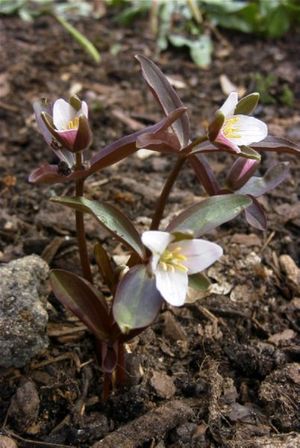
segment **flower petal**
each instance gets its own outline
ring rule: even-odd
[[[151,262],[151,264],[153,271],[156,269],[159,259],[169,244],[173,240],[173,236],[168,232],[156,231],[147,231],[143,233],[141,238],[144,245],[151,251],[153,256]]]
[[[58,135],[60,140],[65,147],[71,151],[72,151],[78,132],[78,129],[69,129],[71,130],[67,130],[57,131],[57,135]]]
[[[53,122],[57,130],[63,130],[68,128],[68,124],[77,114],[75,109],[67,102],[63,99],[59,98],[61,99],[56,100],[53,106]]]
[[[226,100],[219,110],[225,115],[225,117],[233,115],[236,107],[238,103],[238,93],[236,92],[231,92]]]
[[[231,150],[231,151],[236,153],[240,153],[241,151],[237,144],[234,143],[232,139],[226,138],[222,131],[222,129],[216,138],[214,143],[218,143],[226,147]]]
[[[227,136],[227,139],[236,145],[240,146],[243,145],[248,145],[252,143],[256,143],[261,141],[265,139],[268,133],[268,129],[266,124],[260,120],[256,119],[256,118],[243,115],[236,115],[233,117],[237,120],[234,125],[234,134],[238,135],[237,137],[233,136],[234,137]],[[226,126],[226,120],[225,123]]]
[[[187,273],[177,270],[173,271],[169,270],[166,271],[160,267],[158,267],[155,272],[156,282],[156,287],[164,299],[170,304],[174,306],[180,306],[184,304],[188,289],[188,277]]]
[[[78,116],[83,115],[87,118],[88,118],[88,107],[86,102],[84,101],[82,101],[81,104],[81,108],[77,113],[76,115]]]
[[[198,273],[208,267],[221,257],[223,253],[223,249],[218,245],[214,243],[205,240],[199,239],[193,239],[189,240],[183,240],[178,243],[174,243],[170,245],[169,250],[171,251],[178,245],[181,249],[180,253],[186,257],[186,261],[182,261],[182,264],[188,268],[188,275]]]

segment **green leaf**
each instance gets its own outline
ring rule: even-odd
[[[243,194],[249,194],[255,197],[259,197],[277,187],[289,174],[289,162],[281,162],[272,167],[267,171],[263,177],[258,177],[252,176],[238,191],[238,193]]]
[[[160,309],[162,302],[162,298],[156,287],[155,277],[149,275],[146,266],[142,265],[132,267],[121,280],[117,288],[113,305],[113,314],[116,321],[124,334],[133,329],[146,327],[154,321]]]
[[[211,283],[209,279],[203,274],[202,273],[199,273],[191,275],[188,277],[189,283],[189,287],[202,292],[207,290],[210,287]]]
[[[95,217],[100,224],[114,236],[127,246],[138,254],[143,259],[145,255],[145,250],[140,237],[137,231],[131,222],[123,213],[113,206],[109,204],[90,200],[80,197],[70,198],[72,197],[55,197],[50,200],[55,202],[85,213],[88,213]]]
[[[61,16],[54,14],[53,15],[57,21],[61,24],[66,31],[68,31],[73,38],[93,59],[96,63],[98,63],[102,60],[100,54],[93,44],[81,33],[72,25]]]
[[[241,114],[248,115],[252,113],[255,109],[258,103],[260,95],[258,92],[254,92],[241,99],[238,103],[235,109],[235,114]]]
[[[239,213],[250,205],[251,205],[252,201],[249,197],[241,195],[231,194],[226,195],[219,195],[206,199],[199,203],[193,205],[178,215],[168,226],[167,231],[171,232],[176,231],[194,231],[196,236],[203,234],[236,217]]]
[[[213,45],[210,37],[206,35],[201,35],[197,40],[192,42],[189,46],[190,48],[190,54],[192,59],[195,63],[198,66],[202,68],[206,68],[210,65],[211,61],[211,57],[213,50]]]
[[[92,285],[88,283],[85,279],[65,270],[60,270],[56,269],[51,272],[50,276],[50,280],[53,291],[58,300],[78,317],[99,340],[105,341],[109,341],[111,336],[111,327],[112,323],[109,315],[109,311],[105,300],[102,294],[94,289]]]

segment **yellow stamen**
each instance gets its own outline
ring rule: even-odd
[[[73,129],[77,129],[79,126],[79,117],[75,117],[74,119],[69,121],[67,125],[67,129],[71,130]]]
[[[232,138],[240,138],[241,136],[242,135],[238,132],[240,127],[235,125],[239,122],[239,117],[231,117],[233,118],[226,119],[222,129],[224,136],[229,139]]]
[[[187,272],[188,270],[185,265],[181,262],[186,261],[187,257],[181,254],[181,250],[182,250],[180,246],[175,247],[172,251],[166,249],[160,258],[159,264],[162,267],[164,271],[168,271],[175,272],[175,270],[178,270],[182,272]]]

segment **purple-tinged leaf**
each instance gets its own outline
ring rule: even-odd
[[[101,275],[105,284],[109,287],[110,291],[114,291],[115,284],[114,273],[109,257],[106,251],[100,243],[99,242],[95,245],[94,249],[94,253],[97,264]]]
[[[32,171],[28,179],[32,183],[43,183],[47,184],[64,183],[70,181],[76,180],[87,177],[88,173],[86,169],[74,172],[68,175],[61,174],[59,169],[59,165],[53,165],[45,164],[40,167]]]
[[[177,216],[169,225],[166,230],[169,232],[190,230],[194,232],[195,237],[210,231],[222,224],[234,218],[243,210],[249,206],[253,201],[247,196],[232,194],[220,195],[211,197],[191,206]]]
[[[219,144],[212,144],[207,140],[194,147],[190,153],[190,155],[192,155],[200,153],[208,153],[224,151],[234,155],[241,155],[239,154],[238,154],[229,147],[224,145]]]
[[[280,138],[269,135],[262,141],[258,143],[254,143],[251,145],[255,150],[262,151],[272,151],[276,152],[289,153],[295,155],[299,155],[300,153],[300,147],[294,143],[284,138]]]
[[[189,287],[202,292],[207,290],[210,287],[211,283],[209,279],[202,273],[195,273],[197,274],[189,275],[188,279],[189,283]]]
[[[177,94],[166,77],[154,62],[142,55],[137,55],[136,57],[140,64],[142,69],[142,73],[145,80],[157,101],[166,115],[178,108],[182,107],[183,105]],[[185,112],[180,118],[173,123],[172,127],[179,140],[181,147],[188,145],[190,133],[188,114]]]
[[[280,162],[272,167],[267,171],[263,177],[253,177],[248,180],[238,191],[239,194],[248,194],[255,197],[259,197],[277,187],[282,181],[286,179],[289,174],[289,162]]]
[[[143,148],[164,153],[175,153],[179,152],[181,148],[177,136],[173,133],[166,131],[162,131],[158,134],[151,134],[147,133],[140,136],[137,140],[136,144],[138,149]]]
[[[160,132],[165,130],[187,110],[183,107],[173,111],[159,122],[151,126],[145,128],[127,136],[123,137],[100,150],[90,161],[90,167],[87,174],[90,175],[125,158],[138,150],[136,143],[138,137],[144,134],[155,134],[159,136]]]
[[[146,327],[154,321],[161,307],[162,302],[162,298],[156,287],[155,277],[149,275],[146,265],[137,265],[130,269],[121,280],[118,285],[113,304],[113,314],[116,321],[124,334],[131,330]]]
[[[260,230],[266,230],[267,226],[267,222],[264,210],[261,204],[253,197],[252,198],[253,203],[245,210],[245,216],[248,223],[255,228],[259,229]]]
[[[84,279],[68,271],[56,269],[51,272],[50,276],[50,280],[53,291],[58,300],[78,317],[99,340],[104,341],[109,341],[111,336],[110,332],[111,326],[111,320],[106,302],[102,294],[94,289],[93,286]]]
[[[235,109],[234,114],[238,114],[247,115],[251,114],[255,109],[258,103],[260,96],[259,92],[254,92],[241,99],[238,103]]]
[[[206,191],[209,195],[215,195],[219,193],[220,189],[218,182],[211,168],[204,155],[199,154],[195,154],[188,157],[188,159],[193,168],[198,179],[203,186]]]
[[[259,163],[257,160],[244,158],[238,158],[233,164],[228,174],[226,181],[226,185],[232,190],[237,190],[240,188],[249,180],[256,170]]]
[[[144,258],[145,254],[145,250],[140,237],[137,231],[129,219],[119,210],[115,207],[109,204],[96,201],[89,200],[82,197],[77,197],[73,198],[69,197],[55,197],[50,199],[52,201],[66,206],[81,212],[90,214],[96,218],[99,223],[115,237],[132,250],[138,254],[140,258]]]

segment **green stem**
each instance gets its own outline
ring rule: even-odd
[[[82,212],[76,211],[75,213],[77,238],[81,264],[82,272],[85,279],[92,283],[93,279],[90,265],[88,255],[86,239],[85,235],[84,216]],[[75,181],[75,190],[76,196],[83,196],[84,186],[84,179],[80,179]],[[79,151],[76,155],[76,161],[75,170],[81,170],[83,161],[82,158],[82,153]]]
[[[149,230],[157,230],[159,227],[161,221],[168,197],[178,175],[186,159],[185,157],[179,157],[176,162],[165,183],[162,191],[157,203],[154,215],[153,216],[151,225]]]

